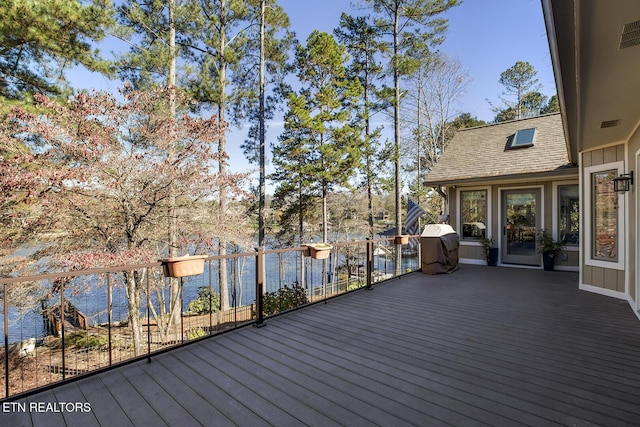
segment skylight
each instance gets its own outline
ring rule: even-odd
[[[537,128],[520,129],[513,135],[507,149],[523,148],[533,146],[537,132]]]

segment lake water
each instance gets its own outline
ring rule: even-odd
[[[90,325],[108,323],[107,309],[108,301],[106,279],[94,277],[74,284],[73,289],[66,289],[65,298],[79,310],[88,316]],[[227,261],[229,303],[232,308],[250,305],[255,302],[255,257],[246,257],[235,261],[231,259]],[[300,257],[298,252],[291,252],[280,255],[268,253],[265,264],[267,292],[273,292],[283,286],[302,282],[302,273],[299,267]],[[25,308],[9,307],[9,342],[23,341],[34,336],[40,341],[46,334],[40,303]],[[186,312],[190,301],[196,298],[199,288],[208,287],[210,278],[213,290],[219,293],[218,278],[218,261],[205,263],[205,274],[183,278],[182,312]],[[112,309],[111,322],[126,321],[128,314],[126,292],[116,275],[112,275]],[[304,283],[307,289],[322,288],[322,263],[305,258]],[[374,271],[393,273],[395,264],[392,256],[375,256],[374,261]],[[329,284],[336,276],[337,266],[346,264],[346,259],[343,254],[336,258],[334,253],[327,263]],[[405,254],[403,258],[402,272],[409,268],[418,269],[419,263],[416,256],[409,256]],[[359,265],[364,269],[364,258],[350,259],[351,268]],[[141,313],[146,316],[146,293],[142,292]],[[152,291],[151,304],[157,304],[157,299]],[[48,304],[59,303],[59,296]],[[168,301],[168,286],[165,286],[166,297]],[[2,326],[4,316],[0,316],[0,326]]]

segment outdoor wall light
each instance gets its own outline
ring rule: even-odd
[[[614,188],[616,192],[624,192],[629,191],[630,187],[633,183],[633,170],[628,174],[623,174],[613,179],[614,184]]]

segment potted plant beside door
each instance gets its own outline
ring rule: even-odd
[[[486,238],[488,237],[484,237],[480,239],[480,243],[488,266],[497,266],[498,258],[498,248],[494,247],[494,241],[492,237]]]
[[[541,229],[536,234],[536,242],[537,252],[541,254],[542,256],[544,270],[549,271],[553,271],[555,267],[555,259],[559,256],[566,245],[564,241],[558,241],[554,240],[551,234],[545,229]]]

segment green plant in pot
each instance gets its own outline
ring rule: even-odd
[[[566,245],[565,240],[559,241],[554,240],[551,234],[545,229],[541,229],[536,234],[536,242],[537,252],[542,255],[544,270],[553,271],[555,266],[555,260],[562,252]]]
[[[488,266],[496,266],[498,261],[498,248],[494,247],[495,242],[492,237],[484,237],[480,239],[480,242],[483,252],[485,258]]]

